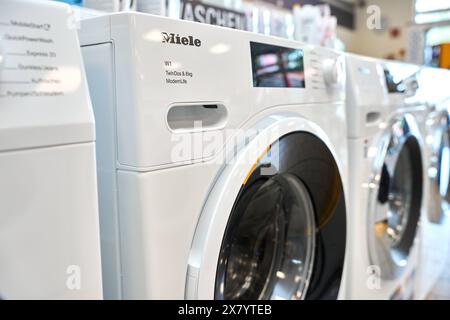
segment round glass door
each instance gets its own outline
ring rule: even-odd
[[[267,179],[262,177],[252,183],[237,203],[231,220],[222,247],[217,280],[217,298],[232,299],[268,299],[275,297],[286,299],[297,298],[303,298],[307,288],[312,269],[315,239],[314,231],[315,227],[313,206],[308,191],[302,182],[296,177],[290,174],[281,174]]]
[[[214,297],[220,299],[335,299],[339,292],[345,253],[346,218],[344,194],[338,168],[331,153],[323,141],[311,134],[304,132],[295,132],[282,137],[269,150],[278,150],[277,164],[270,163],[270,157],[263,156],[255,165],[244,182],[231,211],[222,241],[218,259]],[[268,166],[273,166],[274,171],[270,174],[262,174]]]
[[[376,161],[376,175],[374,185],[378,186],[372,194],[369,210],[369,228],[368,232],[369,242],[369,254],[373,264],[381,268],[382,278],[394,278],[402,268],[406,266],[410,251],[413,245],[420,216],[422,195],[422,158],[418,137],[417,128],[412,117],[407,115],[394,120],[389,130],[383,138],[384,145]]]

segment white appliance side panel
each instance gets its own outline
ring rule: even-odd
[[[386,293],[384,289],[385,284],[381,282],[379,274],[371,274],[371,270],[368,253],[367,230],[367,223],[368,194],[370,171],[371,166],[369,161],[365,157],[365,152],[367,146],[362,139],[350,139],[348,144],[349,152],[349,198],[348,209],[350,225],[348,232],[349,242],[348,252],[350,264],[346,271],[351,276],[347,277],[348,282],[347,299],[368,299],[377,297],[383,299],[389,299],[390,292]],[[376,271],[379,269],[372,269]]]
[[[189,252],[192,244],[194,232],[203,206],[218,169],[218,165],[213,163],[142,173],[123,171],[118,171],[118,178],[122,264],[123,288],[123,299],[184,299],[185,286]]]
[[[97,16],[94,18],[85,19],[81,19],[79,23],[78,35],[81,47],[82,46],[103,43],[111,41],[110,28],[110,19],[109,15],[105,15],[101,16]]]
[[[0,153],[0,296],[6,299],[102,299],[102,292],[98,213],[96,191],[95,162],[95,148],[93,143],[32,150]]]
[[[69,6],[53,2],[13,0],[1,0],[0,5],[0,45],[2,49],[4,61],[0,69],[0,151],[72,143],[94,141],[93,115],[88,94],[76,30],[77,26]]]
[[[110,42],[101,44],[82,47],[82,52],[86,67],[87,78],[91,94],[96,126],[97,173],[99,189],[98,193],[99,199],[100,223],[102,253],[103,283],[105,299],[121,299],[121,282],[119,232],[117,201],[116,163],[117,159],[116,146],[115,90],[114,83],[115,77],[113,59],[113,46]]]

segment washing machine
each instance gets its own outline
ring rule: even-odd
[[[102,289],[99,228],[95,160],[95,139],[94,119],[85,78],[77,36],[69,6],[50,2],[3,0],[0,4],[0,229],[0,295],[2,299],[102,299]]]
[[[424,299],[417,287],[420,276],[421,263],[430,263],[421,258],[421,253],[429,250],[424,248],[424,243],[430,232],[428,221],[428,217],[430,210],[434,205],[435,199],[429,177],[429,169],[432,165],[432,154],[431,149],[427,141],[429,133],[429,120],[433,113],[433,109],[430,105],[420,79],[423,67],[406,63],[390,61],[382,61],[383,66],[391,111],[400,115],[407,114],[414,118],[421,138],[421,144],[423,184],[421,212],[417,233],[415,254],[413,259],[415,266],[412,266],[410,277],[402,283],[402,288],[398,289],[398,293],[404,298],[417,299]],[[448,244],[441,248],[448,250]],[[441,261],[438,265],[442,266],[445,261]],[[431,278],[427,280],[432,284]]]
[[[419,92],[429,107],[430,111],[426,120],[425,131],[426,136],[425,141],[427,155],[426,178],[426,208],[421,220],[421,241],[417,282],[417,297],[421,299],[428,298],[448,297],[448,292],[441,292],[442,290],[437,288],[432,292],[434,287],[438,285],[439,278],[447,276],[448,254],[450,249],[449,200],[450,202],[449,173],[450,160],[449,156],[450,140],[450,121],[449,116],[450,96],[446,89],[450,83],[450,72],[446,70],[433,68],[422,68],[418,76],[419,84]]]
[[[417,230],[422,208],[423,174],[422,136],[416,118],[410,113],[401,111],[400,107],[405,105],[405,97],[398,97],[388,89],[383,61],[347,54],[347,110],[349,161],[349,184],[350,192],[349,209],[351,222],[349,229],[349,272],[352,276],[347,278],[349,288],[347,297],[351,299],[393,299],[410,298],[413,293],[413,279],[417,262]]]
[[[344,62],[340,53],[287,40],[197,23],[135,13],[121,13],[82,21],[80,37],[96,119],[104,293],[108,299],[334,299],[344,296],[347,212],[346,208],[347,168]]]

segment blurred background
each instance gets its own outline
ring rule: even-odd
[[[79,15],[98,15],[103,13],[132,10],[222,26],[297,40],[359,54],[445,68],[450,68],[450,0],[271,0],[101,0],[62,0],[79,8]]]

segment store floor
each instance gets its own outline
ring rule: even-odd
[[[445,270],[444,274],[442,274],[436,285],[432,291],[429,297],[430,300],[450,300],[450,252],[447,256],[447,261]]]

